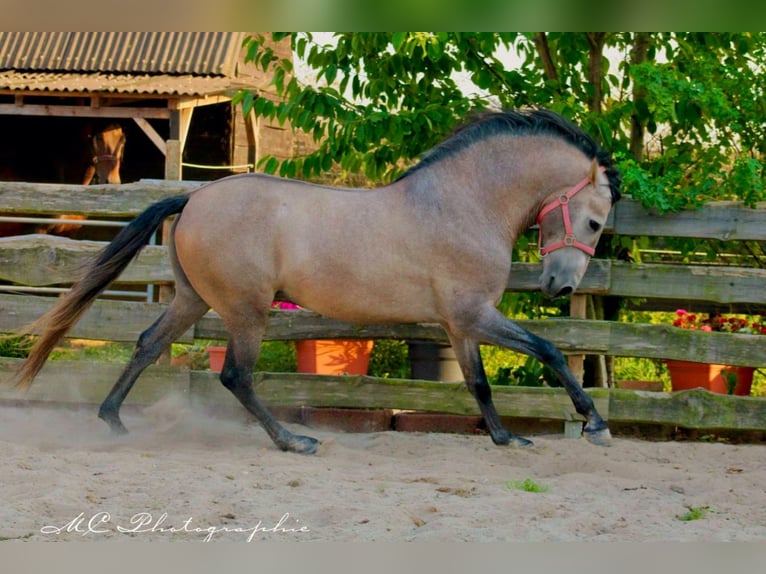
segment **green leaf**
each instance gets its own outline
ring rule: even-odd
[[[263,168],[265,173],[273,175],[276,171],[279,166],[279,160],[271,155],[267,160]]]
[[[395,32],[392,36],[391,40],[394,50],[398,52],[401,48],[407,38],[407,32]]]

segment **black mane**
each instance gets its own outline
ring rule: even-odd
[[[463,149],[475,142],[495,135],[507,133],[522,135],[551,135],[560,137],[580,150],[590,159],[597,159],[598,163],[606,169],[605,174],[609,180],[613,203],[620,198],[620,175],[610,154],[603,150],[595,140],[580,128],[562,116],[547,109],[537,108],[524,110],[482,111],[470,115],[467,122],[457,127],[451,136],[425,153],[418,162],[397,179],[402,179]]]

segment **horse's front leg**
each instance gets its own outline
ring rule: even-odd
[[[532,442],[508,431],[503,427],[491,397],[491,391],[483,365],[478,342],[474,340],[451,337],[451,342],[465,379],[467,387],[477,401],[493,442],[498,445],[506,445],[511,444],[519,446],[530,446]]]
[[[576,411],[586,418],[586,422],[583,431],[586,438],[594,444],[605,445],[609,444],[611,437],[607,424],[597,411],[592,399],[582,388],[569,369],[565,357],[553,344],[531,333],[505,317],[495,307],[488,307],[479,312],[468,327],[472,337],[480,341],[505,347],[532,356],[552,369],[562,383],[572,401]]]

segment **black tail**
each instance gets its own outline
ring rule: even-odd
[[[122,229],[112,242],[86,268],[82,279],[48,311],[23,331],[40,335],[29,355],[17,373],[15,379],[18,386],[27,386],[39,372],[56,344],[77,321],[93,302],[97,296],[109,286],[148,243],[154,232],[168,216],[179,213],[183,210],[189,199],[189,195],[180,195],[161,200],[148,208],[138,216],[126,227]]]

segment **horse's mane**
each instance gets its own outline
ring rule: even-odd
[[[583,152],[590,159],[597,159],[598,163],[606,169],[605,173],[609,181],[614,203],[620,198],[620,174],[614,166],[613,158],[586,132],[562,116],[549,110],[541,108],[520,110],[481,111],[470,114],[465,122],[456,128],[451,136],[422,155],[421,160],[397,179],[402,179],[451,155],[485,138],[501,134],[532,135],[553,135],[561,138]]]

